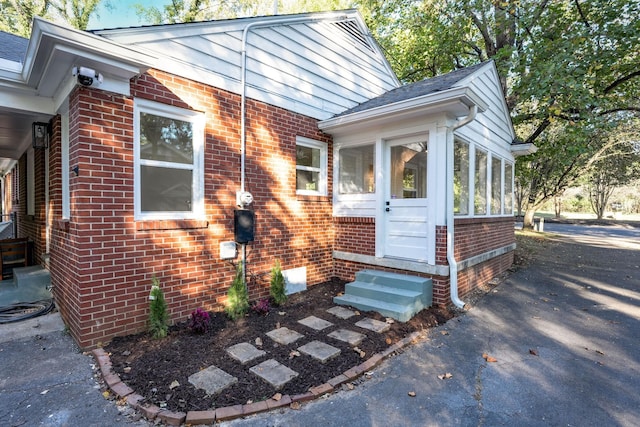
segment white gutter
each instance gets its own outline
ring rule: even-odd
[[[470,110],[469,114],[463,119],[459,120],[447,130],[447,145],[446,150],[447,162],[446,166],[447,188],[446,194],[447,200],[446,208],[447,212],[447,258],[449,265],[450,289],[450,296],[454,305],[459,308],[464,308],[465,303],[459,298],[458,291],[458,263],[455,257],[454,248],[454,205],[453,201],[454,145],[454,131],[459,128],[468,124],[474,120],[477,114],[478,109],[477,105],[473,105]]]

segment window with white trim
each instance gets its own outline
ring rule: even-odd
[[[204,214],[204,178],[203,157],[204,135],[204,114],[163,104],[137,99],[134,105],[135,205],[135,219],[188,219],[201,218]]]
[[[296,142],[296,193],[302,195],[327,195],[327,145],[323,142],[301,137],[297,137]]]
[[[504,214],[507,215],[513,214],[513,164],[509,163],[505,161],[504,170]]]
[[[502,160],[496,156],[492,156],[491,161],[491,208],[490,210],[492,215],[500,215],[502,212]]]
[[[487,215],[487,187],[488,157],[487,152],[476,148],[475,153],[475,172],[474,176],[475,182],[474,207],[474,215]]]
[[[459,215],[469,215],[469,201],[470,183],[469,179],[470,157],[470,148],[468,143],[456,139],[454,142],[454,181],[453,185],[454,195],[454,214]]]
[[[375,179],[374,175],[375,155],[374,145],[370,145],[351,147],[344,147],[339,149],[339,194],[363,194],[375,192]]]

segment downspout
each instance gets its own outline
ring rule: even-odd
[[[450,294],[451,300],[456,307],[460,308],[464,308],[465,303],[460,298],[458,292],[458,263],[455,257],[454,244],[454,204],[453,200],[454,162],[454,132],[455,130],[468,124],[474,120],[477,114],[477,105],[473,105],[470,110],[469,114],[464,118],[457,121],[454,125],[447,129],[447,144],[446,153],[447,161],[446,168],[447,188],[446,192],[447,202],[446,206],[447,212],[447,259],[449,266],[450,288]]]
[[[244,28],[242,37],[241,54],[241,139],[240,156],[241,154],[241,181],[240,190],[243,194],[245,190],[246,162],[246,90],[247,84],[246,80],[247,68],[247,42],[250,31],[255,28],[275,26],[285,24],[289,24],[327,20],[345,19],[347,16],[340,14],[329,14],[320,18],[298,17],[285,17],[278,19],[267,19],[255,21],[247,24]],[[246,244],[242,244],[242,272],[243,278],[246,284]]]

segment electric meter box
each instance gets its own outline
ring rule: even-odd
[[[242,244],[248,243],[254,241],[255,218],[255,214],[253,211],[244,209],[236,209],[234,212],[234,220],[235,242]]]

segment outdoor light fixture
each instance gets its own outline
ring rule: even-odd
[[[45,149],[49,147],[49,140],[51,129],[49,123],[39,122],[32,122],[32,145],[34,149]]]

